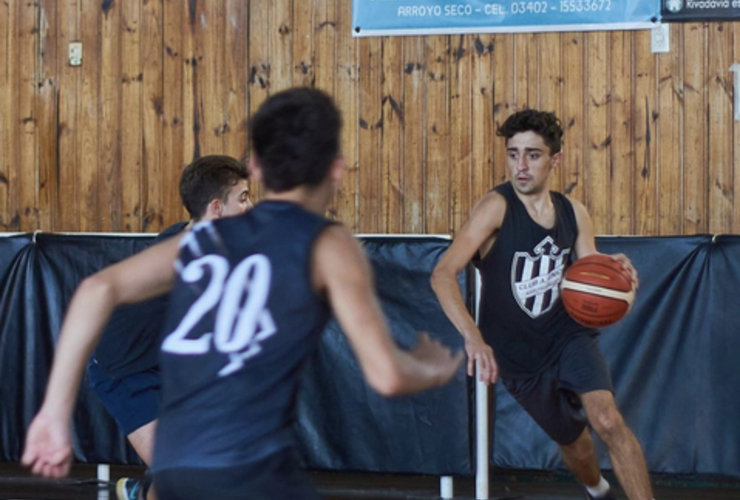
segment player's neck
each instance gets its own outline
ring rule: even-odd
[[[266,191],[263,199],[266,201],[282,201],[294,203],[300,206],[306,210],[321,215],[325,213],[331,199],[331,194],[325,189],[320,186],[313,188],[306,186],[300,186],[290,190],[277,193],[276,192]]]

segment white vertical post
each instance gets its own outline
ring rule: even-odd
[[[97,464],[97,477],[98,481],[110,482],[110,466],[107,464]]]
[[[740,121],[740,63],[735,63],[730,67],[730,71],[734,73],[734,92],[733,90],[734,98],[734,121]]]
[[[440,476],[440,499],[454,499],[454,484],[452,476]]]
[[[478,363],[476,362],[475,374],[476,424],[476,500],[485,500],[489,499],[489,440],[488,389],[487,385],[479,380],[480,375]],[[475,319],[477,324],[479,320],[479,313],[481,290],[481,283],[479,271],[475,269]]]

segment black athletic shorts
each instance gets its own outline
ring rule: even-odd
[[[502,378],[502,382],[512,395],[543,430],[557,443],[563,445],[572,444],[581,434],[586,427],[587,422],[579,395],[596,390],[605,390],[614,392],[608,368],[598,345],[596,336],[578,335],[568,342],[555,363],[537,375],[529,378],[511,379]]]
[[[158,500],[203,500],[207,499],[222,500],[317,500],[321,499],[301,467],[293,449],[288,448],[277,452],[260,461],[251,464],[225,468],[177,468],[154,472],[153,484]]]

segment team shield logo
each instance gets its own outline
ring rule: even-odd
[[[511,281],[513,294],[521,309],[532,318],[536,318],[550,311],[557,302],[560,295],[560,285],[571,249],[562,249],[557,246],[552,238],[548,236],[535,247],[532,254],[528,252],[519,252],[515,253],[512,263]]]

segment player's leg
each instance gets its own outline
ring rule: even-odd
[[[651,500],[653,496],[646,464],[642,450],[638,441],[626,424],[617,407],[613,394],[604,390],[596,390],[581,395],[582,400],[590,425],[606,445],[608,450],[613,468],[623,489],[630,500]]]

